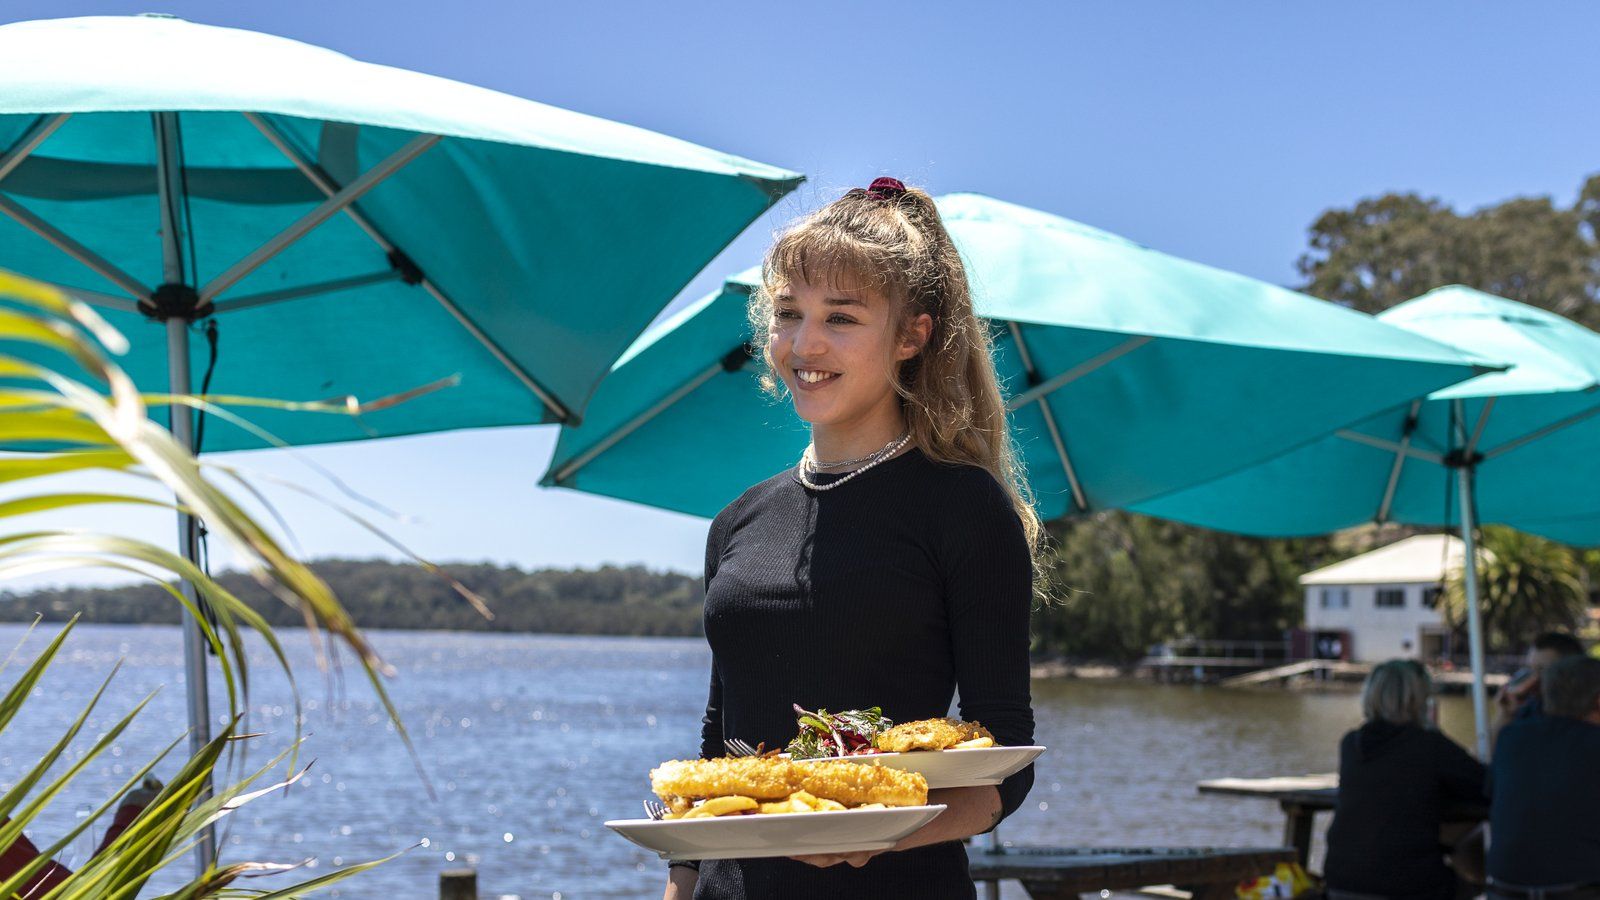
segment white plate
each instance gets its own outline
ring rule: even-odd
[[[613,820],[604,823],[626,838],[666,859],[716,859],[777,857],[824,853],[841,853],[887,849],[930,821],[947,808],[943,804],[879,809],[756,815],[736,815],[708,818],[657,821],[648,819]]]
[[[1005,778],[1024,768],[1046,750],[1041,746],[1018,746],[867,754],[796,762],[822,762],[839,761],[868,765],[874,765],[921,773],[927,781],[930,789],[988,785],[997,785]]]

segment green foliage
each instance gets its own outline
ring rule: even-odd
[[[88,308],[49,287],[0,271],[0,441],[46,448],[51,452],[0,457],[0,482],[18,493],[1,504],[0,579],[96,566],[155,581],[151,588],[167,609],[198,612],[193,598],[176,586],[185,583],[215,612],[216,625],[202,628],[217,657],[234,723],[194,755],[180,762],[177,773],[126,830],[49,894],[51,900],[132,898],[158,870],[182,859],[207,827],[253,800],[294,780],[251,791],[252,784],[299,751],[298,735],[269,765],[244,779],[212,785],[226,755],[241,765],[244,758],[224,751],[245,738],[234,729],[248,703],[245,628],[263,637],[287,672],[287,661],[272,629],[256,610],[189,562],[157,546],[136,539],[65,529],[22,531],[11,520],[18,515],[107,504],[158,505],[191,512],[243,559],[255,587],[352,650],[392,717],[395,712],[377,677],[382,664],[324,581],[287,553],[206,474],[198,460],[149,418],[144,398],[108,355],[126,350],[126,340]],[[0,847],[8,847],[124,732],[145,707],[142,702],[84,748],[73,746],[101,698],[104,684],[45,755],[0,796]],[[178,498],[171,505],[124,493],[65,494],[36,489],[33,482],[50,474],[92,469],[120,474],[144,484],[155,483]],[[0,700],[0,742],[64,642],[70,623],[12,683]],[[213,865],[171,896],[187,898],[257,895],[228,887],[240,875],[273,870],[268,864]],[[110,809],[115,796],[63,838],[45,848],[33,866],[0,882],[0,898],[15,897],[42,865]],[[359,866],[284,888],[280,896],[298,896],[348,876]],[[184,739],[180,734],[164,752],[145,762],[118,794],[137,784]],[[193,398],[165,398],[169,402],[204,405]]]
[[[1493,652],[1520,652],[1541,632],[1554,629],[1568,630],[1577,626],[1588,601],[1583,586],[1583,569],[1579,554],[1561,544],[1501,526],[1487,526],[1482,529],[1479,574],[1480,605],[1486,646]],[[1460,574],[1446,583],[1446,613],[1454,629],[1465,630],[1465,588]]]
[[[1298,263],[1308,293],[1374,314],[1439,286],[1458,283],[1557,312],[1590,327],[1600,326],[1600,248],[1600,177],[1589,177],[1572,207],[1562,208],[1547,197],[1518,198],[1463,214],[1434,199],[1408,193],[1362,199],[1348,209],[1333,209],[1323,213],[1310,228],[1310,248]]]
[[[1330,540],[1268,541],[1201,529],[1115,511],[1053,525],[1057,559],[1050,592],[1055,601],[1038,609],[1034,621],[1035,648],[1041,653],[1079,658],[1130,660],[1142,656],[1152,644],[1179,637],[1276,640],[1301,620],[1301,593],[1296,579],[1303,572],[1339,557]]]
[[[490,620],[462,601],[451,585],[419,566],[386,561],[330,559],[312,563],[311,568],[333,591],[355,621],[379,628],[582,634],[688,636],[701,634],[701,590],[698,578],[671,572],[655,572],[641,566],[607,566],[592,570],[526,570],[483,564],[449,565],[450,574],[482,597],[494,616]],[[48,620],[63,620],[78,614],[91,623],[173,624],[180,618],[168,592],[156,584],[113,588],[69,588],[0,596],[0,621],[30,621],[37,612]],[[240,572],[218,575],[217,582],[276,628],[303,625],[302,615]]]

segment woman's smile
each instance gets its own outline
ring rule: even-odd
[[[834,382],[841,377],[840,373],[816,369],[796,368],[795,372],[797,387],[802,390],[816,390]]]

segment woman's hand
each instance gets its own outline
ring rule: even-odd
[[[966,838],[990,830],[998,821],[1002,810],[998,790],[993,785],[943,789],[929,792],[929,804],[945,804],[947,809],[921,828],[886,850],[836,854],[817,854],[797,856],[791,858],[819,867],[828,867],[844,863],[859,868],[880,853],[893,852]]]

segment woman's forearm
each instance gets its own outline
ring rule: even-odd
[[[691,900],[697,884],[698,876],[697,870],[686,866],[674,866],[669,868],[669,881],[664,894],[663,900]]]
[[[929,804],[944,804],[948,808],[928,824],[900,841],[893,849],[899,850],[962,839],[988,831],[998,822],[1002,809],[999,792],[993,785],[933,790],[929,794]]]

